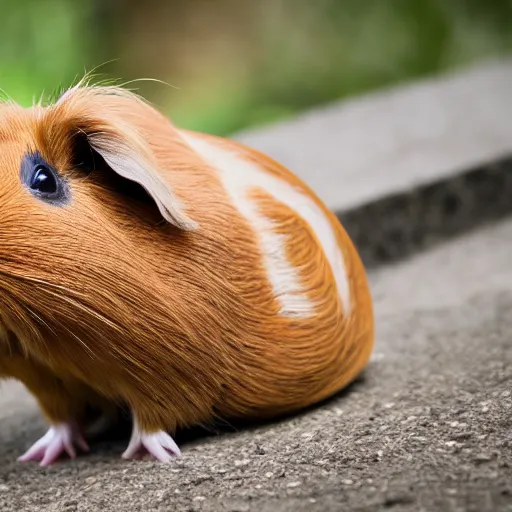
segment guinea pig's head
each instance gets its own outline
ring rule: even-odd
[[[80,337],[81,333],[94,331],[97,337],[107,325],[115,329],[122,321],[122,317],[112,318],[108,311],[123,310],[123,297],[130,301],[146,280],[151,280],[152,272],[138,256],[144,252],[143,244],[152,244],[152,231],[165,231],[167,239],[182,245],[198,226],[174,189],[172,179],[162,168],[173,164],[187,166],[187,158],[180,160],[187,150],[171,123],[150,106],[131,93],[112,87],[78,87],[66,91],[54,104],[25,109],[9,102],[0,106],[0,332],[14,332],[25,347],[35,344],[46,347],[48,335]],[[72,318],[76,324],[72,329],[67,323]]]

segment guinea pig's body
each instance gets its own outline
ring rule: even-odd
[[[205,424],[217,418],[262,418],[295,411],[330,396],[351,382],[364,368],[372,349],[374,332],[372,306],[364,269],[357,253],[338,220],[298,178],[271,159],[229,140],[179,130],[150,106],[125,91],[109,88],[75,87],[64,94],[54,105],[26,110],[10,106],[0,110],[0,138],[3,148],[0,165],[9,169],[9,186],[0,193],[4,208],[0,218],[5,244],[0,241],[0,261],[5,299],[0,298],[0,314],[4,330],[16,337],[27,360],[34,361],[62,382],[81,383],[97,395],[131,408],[135,430],[125,457],[130,457],[143,448],[162,461],[179,451],[168,434],[178,427]],[[51,173],[59,191],[50,201],[34,176],[42,168]],[[64,412],[50,413],[40,404],[53,426],[73,423],[73,406],[61,407]],[[43,458],[46,450],[59,451],[48,440],[27,458]],[[63,385],[59,400],[73,402],[73,386]],[[48,177],[43,176],[44,188],[48,189]]]

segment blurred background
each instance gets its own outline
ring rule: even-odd
[[[282,119],[313,106],[468,64],[480,58],[497,57],[512,49],[512,0],[82,0],[0,0],[0,87],[8,96],[25,105],[66,85],[97,66],[102,78],[118,78],[124,81],[150,77],[164,82],[144,81],[132,83],[131,87],[154,103],[181,126],[222,135]]]

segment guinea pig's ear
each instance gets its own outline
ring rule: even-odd
[[[140,109],[142,101],[126,91],[121,91],[104,88],[81,88],[77,87],[67,91],[56,103],[47,109],[45,121],[39,132],[39,141],[50,155],[68,153],[76,142],[85,138],[91,149],[101,156],[110,169],[121,177],[141,185],[157,206],[163,218],[181,230],[192,231],[198,228],[198,224],[185,214],[179,200],[158,168],[158,164],[148,142],[141,134],[139,127],[124,114],[128,111]],[[149,105],[144,105],[145,109],[150,109]]]
[[[99,154],[110,168],[119,175],[142,186],[155,203],[164,219],[179,228],[186,231],[192,231],[198,228],[197,223],[188,217],[183,211],[178,198],[174,194],[169,184],[164,181],[158,171],[150,150],[147,145],[130,126],[118,120],[113,127],[103,123],[99,126],[92,127],[90,121],[87,126],[80,127],[80,131],[86,135],[90,147]]]

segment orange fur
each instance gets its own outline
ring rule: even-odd
[[[23,353],[20,349],[19,343],[13,335],[10,333],[2,337],[3,342],[0,346],[0,379],[15,379],[23,383],[28,390],[34,395],[43,414],[51,424],[57,424],[72,419],[85,426],[89,421],[87,406],[92,407],[109,414],[113,418],[116,413],[111,404],[83,382],[70,377],[64,373],[62,378],[52,371],[45,365],[33,359],[28,355]]]
[[[311,318],[281,317],[263,263],[257,235],[231,202],[217,174],[181,137],[181,132],[153,108],[127,92],[112,88],[76,87],[52,105],[25,110],[12,105],[0,110],[0,165],[5,176],[0,191],[2,236],[0,240],[0,319],[4,330],[15,336],[28,369],[9,370],[35,393],[51,422],[79,412],[67,409],[75,382],[110,400],[129,405],[142,428],[149,432],[208,422],[217,417],[263,417],[297,410],[329,396],[351,382],[364,368],[373,346],[373,311],[365,273],[357,252],[337,219],[297,177],[269,158],[239,144],[203,134],[204,139],[231,150],[315,200],[335,230],[349,276],[352,307],[348,314],[342,308],[330,268],[315,233],[295,213],[256,186],[250,195],[279,232],[290,234],[286,247],[288,261],[299,269],[301,282],[317,309]],[[70,182],[71,200],[67,206],[48,205],[29,194],[19,181],[21,157],[29,150],[37,151]],[[118,163],[130,173],[143,168],[153,201],[136,188],[125,193],[126,179],[110,168]],[[49,413],[42,396],[49,392],[66,412]],[[95,160],[92,173],[81,169],[79,159],[92,154]],[[64,388],[51,387],[52,379],[72,384]],[[49,383],[31,385],[29,374]]]

